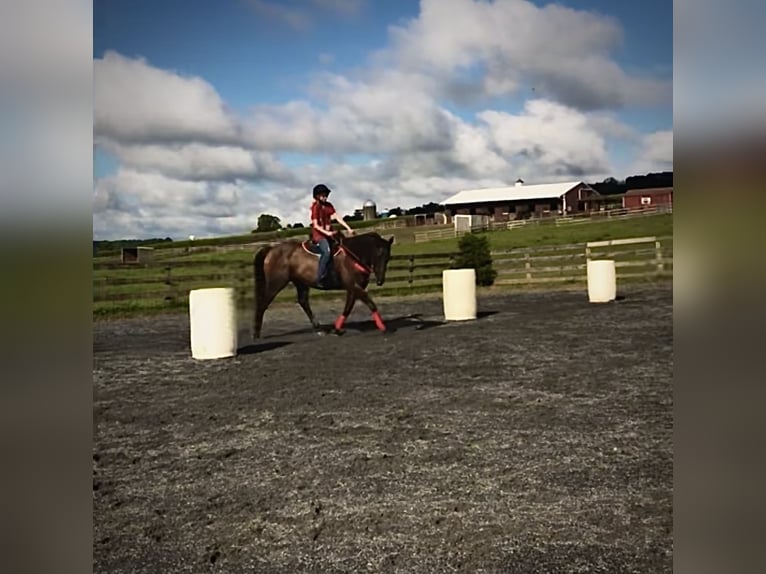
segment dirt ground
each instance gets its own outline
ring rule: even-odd
[[[236,358],[197,362],[190,357],[188,315],[100,322],[94,325],[94,572],[158,573],[173,572],[339,573],[344,572],[470,573],[672,572],[673,416],[672,287],[633,288],[614,303],[591,305],[583,292],[509,293],[479,298],[480,317],[472,322],[443,323],[441,299],[380,300],[380,311],[395,331],[386,335],[376,332],[365,307],[356,307],[345,336],[316,336],[297,304],[268,310],[261,341],[243,340]],[[331,324],[343,303],[325,302],[315,305],[320,321]]]

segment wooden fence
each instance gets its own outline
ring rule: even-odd
[[[572,215],[562,216],[536,217],[527,219],[495,222],[491,222],[485,225],[476,225],[471,228],[471,232],[486,231],[508,230],[531,226],[549,225],[560,226],[575,225],[603,221],[628,219],[672,213],[672,205],[667,206],[657,206],[615,209],[602,211],[595,211]],[[468,230],[459,230],[454,226],[449,228],[419,232],[415,233],[415,242],[421,242],[453,238],[465,234]]]
[[[637,278],[672,278],[672,237],[646,237],[527,249],[518,249],[502,252],[493,252],[493,267],[498,271],[497,284],[502,284],[579,283],[585,282],[587,278],[587,261],[593,259],[614,259],[618,279]]]
[[[209,261],[164,261],[141,266],[116,263],[103,263],[94,265],[93,284],[93,302],[100,303],[156,300],[170,303],[187,301],[189,290],[210,287],[234,287],[240,301],[251,299],[254,281],[252,262],[216,263]],[[371,286],[371,290],[380,291],[435,287],[441,285],[442,270],[450,268],[454,260],[454,253],[428,253],[415,255],[394,255],[389,264],[384,287]],[[292,290],[286,289],[284,293],[294,296]],[[316,295],[323,296],[326,292],[316,292]]]
[[[493,266],[498,273],[496,285],[529,285],[585,282],[587,260],[597,258],[615,258],[618,278],[639,277],[645,278],[672,277],[672,237],[643,237],[637,238],[544,247],[526,248],[492,252]],[[218,263],[207,261],[173,261],[148,264],[143,266],[112,264],[94,264],[93,287],[93,300],[96,306],[153,300],[158,304],[186,304],[189,290],[210,287],[235,287],[240,303],[252,300],[253,275],[252,262]],[[384,287],[370,286],[371,293],[402,293],[442,289],[442,271],[453,266],[456,253],[428,253],[413,255],[397,255],[391,258]],[[293,290],[285,289],[283,297],[294,297]],[[326,292],[315,292],[322,297]]]

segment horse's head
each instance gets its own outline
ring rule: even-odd
[[[371,266],[376,277],[376,282],[378,286],[383,285],[388,264],[391,254],[391,246],[394,241],[394,237],[392,236],[387,240],[381,237],[375,242],[372,255]]]
[[[395,240],[393,236],[389,239],[385,239],[375,232],[370,232],[359,235],[343,238],[342,243],[351,256],[372,270],[376,278],[376,282],[378,286],[383,285],[389,260],[391,255],[391,246]]]

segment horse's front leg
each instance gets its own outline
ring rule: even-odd
[[[353,291],[348,291],[347,294],[344,309],[342,313],[336,320],[334,324],[335,332],[340,335],[346,331],[343,328],[346,320],[350,314],[356,301],[356,296]]]
[[[381,332],[385,333],[387,332],[387,328],[375,304],[366,291],[366,290],[357,285],[354,288],[353,292],[355,297],[363,301],[369,308],[372,314],[372,317],[377,327]]]

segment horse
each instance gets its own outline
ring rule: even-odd
[[[317,284],[319,253],[315,244],[308,240],[284,240],[278,243],[262,247],[254,256],[255,302],[253,338],[260,339],[264,313],[279,292],[292,282],[297,292],[297,300],[317,333],[323,334],[320,323],[316,320],[309,304],[309,288],[320,288]],[[363,234],[347,237],[340,235],[335,247],[325,289],[346,291],[346,300],[342,314],[338,316],[333,325],[336,334],[342,334],[344,324],[358,299],[364,302],[369,308],[376,326],[383,334],[388,330],[375,304],[366,290],[372,273],[378,286],[383,285],[394,238],[385,239],[375,232]]]

